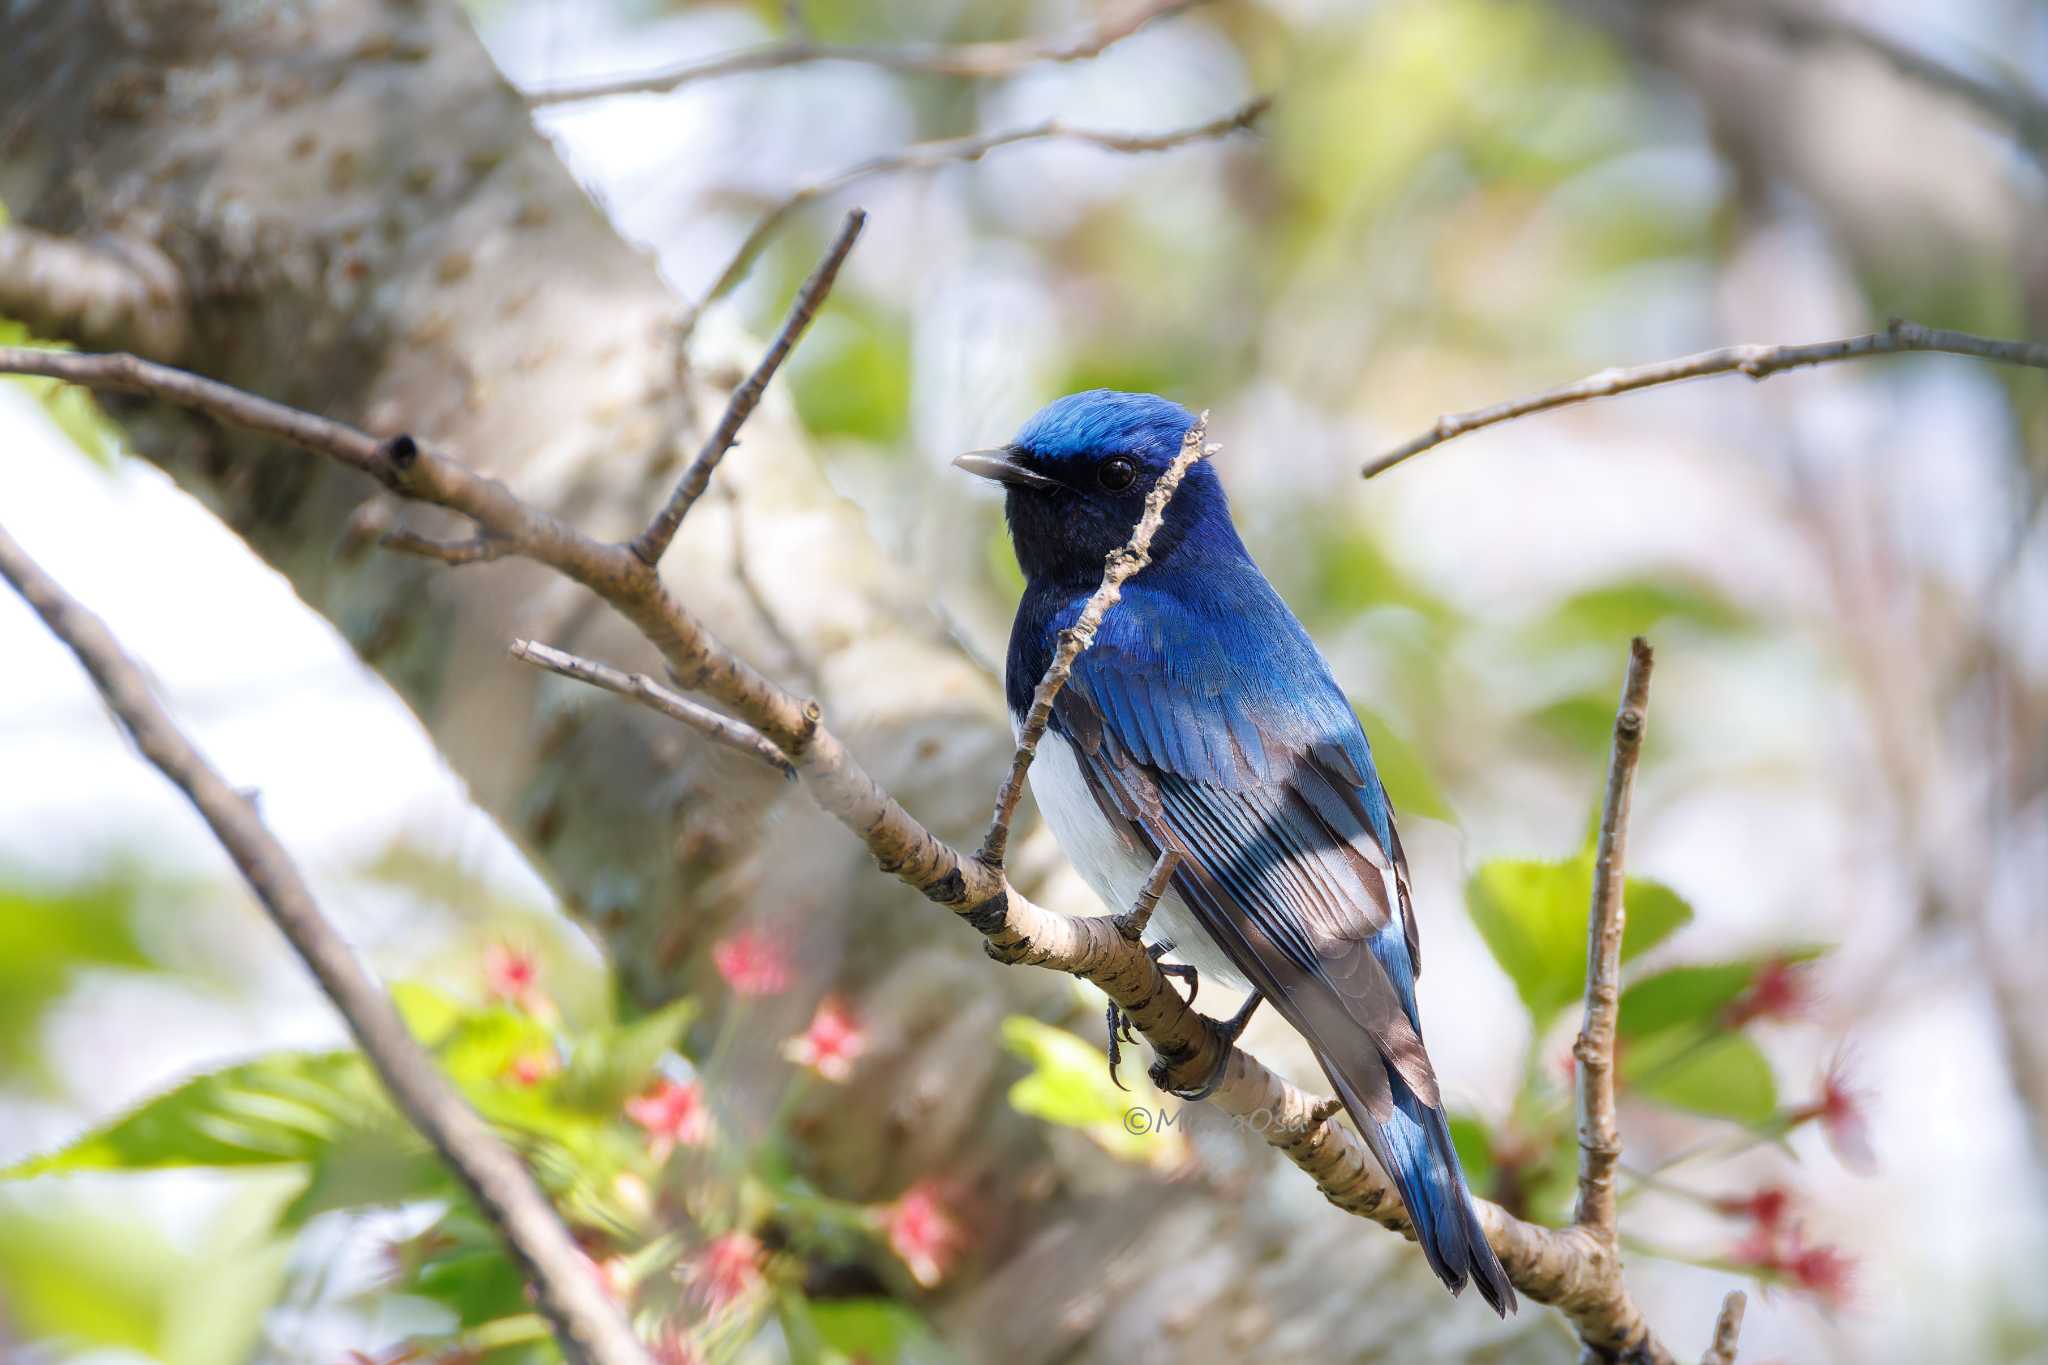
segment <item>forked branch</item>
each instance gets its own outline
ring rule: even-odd
[[[1739,373],[1758,380],[1792,369],[1866,357],[1915,352],[1946,353],[2048,370],[2048,343],[1996,339],[1928,327],[1895,318],[1884,330],[1838,340],[1799,345],[1736,345],[1646,365],[1604,370],[1572,384],[1466,412],[1443,416],[1429,429],[1381,455],[1363,467],[1363,477],[1370,478],[1456,437],[1521,417],[1587,401],[1712,375]]]

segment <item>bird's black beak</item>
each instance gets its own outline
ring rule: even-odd
[[[957,457],[951,462],[957,467],[977,476],[1011,486],[1050,489],[1063,487],[1058,481],[1032,470],[1018,462],[1013,451],[1007,448],[968,452]]]

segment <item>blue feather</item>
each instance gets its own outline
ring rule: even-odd
[[[1452,1144],[1435,1077],[1422,1043],[1415,985],[1419,966],[1405,864],[1366,736],[1320,652],[1244,549],[1213,467],[1191,467],[1153,544],[1153,561],[1131,580],[1074,670],[1051,725],[1080,757],[1081,772],[1106,817],[1156,851],[1173,845],[1186,855],[1172,888],[1228,959],[1311,1044],[1347,1109],[1407,1204],[1429,1264],[1454,1291],[1475,1277],[1487,1302],[1505,1312],[1514,1295],[1482,1232]],[[1127,539],[1150,486],[1174,456],[1193,417],[1163,398],[1097,390],[1058,400],[1029,422],[1007,452],[1018,469],[1005,508],[1027,584],[1011,637],[1005,680],[1012,714],[1023,715],[1057,643],[1099,583],[1104,557]]]

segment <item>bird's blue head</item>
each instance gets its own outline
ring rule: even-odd
[[[1052,577],[1090,584],[1100,579],[1106,555],[1126,543],[1143,510],[1145,497],[1175,457],[1196,418],[1184,407],[1154,395],[1095,389],[1068,395],[1042,408],[1006,447],[960,456],[955,465],[1006,486],[1006,515],[1020,565],[1031,582]],[[1205,460],[1190,468],[1153,543],[1153,563],[1165,564],[1185,547],[1217,540],[1240,546],[1230,526],[1227,502],[1213,470]]]

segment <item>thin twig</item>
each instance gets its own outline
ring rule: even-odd
[[[712,473],[736,440],[739,430],[758,403],[771,379],[816,315],[867,220],[864,210],[851,209],[828,251],[798,292],[780,331],[752,373],[732,394],[718,424],[687,468],[665,506],[632,544],[633,552],[649,565],[657,565],[687,513],[708,486]]]
[[[666,93],[692,83],[733,75],[831,61],[861,64],[898,72],[972,79],[998,79],[1038,63],[1070,63],[1094,57],[1151,22],[1189,10],[1203,0],[1149,0],[1101,22],[1084,34],[1064,39],[1029,39],[977,42],[954,45],[914,44],[897,46],[823,44],[806,39],[772,42],[645,74],[610,77],[528,93],[529,104],[539,107],[624,95]]]
[[[492,561],[512,553],[512,547],[504,540],[488,535],[477,535],[454,541],[437,540],[405,529],[392,529],[379,537],[379,545],[386,549],[430,559],[453,566]]]
[[[1625,863],[1630,801],[1646,723],[1648,695],[1653,656],[1648,643],[1639,636],[1632,641],[1630,661],[1613,730],[1613,746],[1595,854],[1588,941],[1588,962],[1583,1023],[1574,1045],[1580,1153],[1576,1221],[1613,1248],[1617,1238],[1615,1171],[1622,1150],[1615,1108],[1614,1057],[1619,1005],[1619,961],[1625,925]]]
[[[694,729],[720,745],[758,758],[793,780],[798,774],[785,753],[753,728],[683,697],[643,673],[628,673],[605,664],[529,640],[514,639],[508,651],[515,658],[560,675],[633,699]]]
[[[1126,938],[1137,941],[1142,939],[1149,922],[1166,890],[1182,856],[1178,849],[1168,847],[1160,852],[1131,909],[1117,919],[1117,927]]]
[[[181,731],[103,622],[69,595],[0,528],[0,577],[4,577],[74,654],[144,757],[176,785],[203,817],[276,924],[334,1004],[400,1109],[454,1171],[527,1276],[567,1358],[582,1365],[649,1365],[648,1357],[525,1166],[455,1091],[407,1029],[388,997],[325,918],[290,856],[262,821],[254,804],[213,769]]]
[[[467,515],[485,532],[511,540],[518,555],[554,569],[599,596],[655,645],[681,686],[707,693],[783,750],[820,806],[861,841],[877,865],[955,913],[983,936],[992,957],[1067,972],[1099,986],[1168,1065],[1168,1084],[1197,1085],[1222,1071],[1208,1104],[1255,1124],[1268,1143],[1299,1167],[1336,1207],[1412,1237],[1413,1231],[1397,1192],[1328,1098],[1301,1091],[1220,1035],[1171,986],[1140,943],[1124,935],[1117,916],[1074,918],[1037,906],[1010,886],[1003,873],[944,844],[878,785],[825,723],[817,705],[775,684],[716,640],[626,545],[600,541],[519,500],[502,485],[409,438],[378,439],[184,372],[122,356],[97,356],[0,347],[0,370],[42,374],[90,385],[151,394],[296,443],[362,471],[399,495]],[[1616,1343],[1645,1365],[1673,1365],[1628,1295],[1612,1251],[1581,1227],[1555,1229],[1524,1221],[1483,1200],[1478,1209],[1489,1240],[1519,1293],[1564,1312],[1585,1340]]]
[[[1071,127],[1056,119],[1000,132],[924,142],[859,163],[827,178],[799,188],[769,209],[748,233],[719,277],[685,318],[682,327],[686,336],[704,310],[727,295],[743,280],[785,219],[807,204],[874,176],[902,171],[927,170],[958,162],[973,162],[998,149],[1022,143],[1050,141],[1074,142],[1122,153],[1156,152],[1224,136],[1250,127],[1268,107],[1271,99],[1262,97],[1223,117],[1195,126],[1158,134],[1131,134]]]
[[[1735,1365],[1741,1328],[1746,1310],[1746,1296],[1740,1289],[1726,1294],[1719,1312],[1709,1350],[1703,1355],[1701,1365]]]
[[[994,814],[975,859],[992,868],[1003,867],[1011,824],[1040,741],[1049,723],[1054,705],[1080,655],[1090,647],[1106,614],[1120,599],[1124,583],[1150,563],[1150,545],[1188,469],[1217,448],[1205,445],[1208,415],[1205,410],[1184,437],[1181,448],[1146,496],[1143,511],[1126,545],[1108,555],[1101,583],[1071,627],[1061,632],[1055,653],[1038,685],[1018,737],[1012,764],[998,792]]]
[[[1363,476],[1369,479],[1427,450],[1469,432],[1539,412],[1614,395],[1716,374],[1739,373],[1757,380],[1791,369],[1871,356],[1916,352],[1947,353],[2048,370],[2048,343],[1995,339],[1894,319],[1885,330],[1839,340],[1799,345],[1738,345],[1641,366],[1608,369],[1569,385],[1467,412],[1441,417],[1429,430],[1396,447],[1364,466]]]

